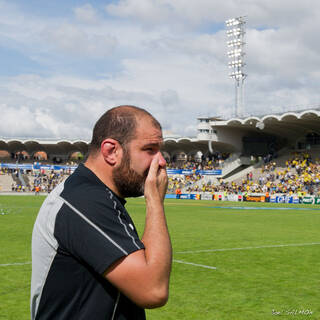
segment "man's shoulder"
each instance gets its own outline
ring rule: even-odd
[[[94,174],[94,173],[83,165],[80,165],[76,170],[65,182],[62,191],[60,195],[63,199],[73,205],[83,207],[94,207],[98,205],[100,207],[108,207],[111,209],[115,209],[115,206],[119,207],[119,204],[121,207],[121,200],[104,184]]]
[[[74,172],[66,179],[65,184],[65,190],[69,192],[75,191],[79,192],[84,188],[86,192],[90,192],[90,193],[105,189],[105,187],[103,183],[94,175],[94,173],[82,164],[80,164]]]
[[[82,199],[88,201],[93,201],[102,197],[106,194],[106,188],[104,185],[97,182],[85,175],[80,174],[76,172],[65,181],[63,190],[61,194],[62,198],[68,200]]]

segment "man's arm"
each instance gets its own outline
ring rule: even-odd
[[[159,166],[160,153],[152,161],[145,184],[146,216],[145,230],[142,239],[145,249],[136,251],[114,263],[104,274],[107,279],[132,301],[143,308],[154,308],[164,305],[168,298],[170,270],[171,272],[172,252],[170,239],[165,216],[163,202],[167,187],[167,177],[165,165]]]

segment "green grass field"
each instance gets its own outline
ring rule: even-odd
[[[169,302],[165,307],[147,311],[147,319],[204,319],[227,320],[292,319],[320,319],[320,210],[320,206],[241,203],[184,200],[166,200],[166,212],[173,245],[174,253]],[[40,196],[0,196],[0,319],[19,320],[29,319],[29,299],[31,266],[30,261],[30,247],[32,228],[36,215],[44,197]],[[144,225],[144,199],[128,200],[127,208],[141,233]]]

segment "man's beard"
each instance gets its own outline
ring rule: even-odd
[[[148,172],[148,170],[145,171],[143,175],[138,174],[137,172],[130,167],[130,156],[126,148],[123,148],[123,157],[119,167],[113,170],[113,180],[116,187],[120,195],[125,198],[130,197],[138,197],[144,195],[144,186],[145,182]]]

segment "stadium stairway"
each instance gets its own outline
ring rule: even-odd
[[[246,180],[247,176],[247,173],[252,172],[253,176],[251,181],[257,183],[260,176],[266,176],[268,172],[262,173],[262,168],[265,162],[261,161],[253,166],[247,168],[247,169],[242,171],[237,174],[230,177],[231,178],[224,179],[224,181],[229,182],[233,181],[237,183],[237,184],[241,184],[242,180]],[[287,170],[286,161],[294,158],[294,152],[298,152],[288,148],[283,148],[285,149],[280,150],[277,158],[272,159],[271,161],[276,163],[275,171],[282,171]],[[317,149],[309,150],[308,153],[313,160],[320,159],[320,148]],[[279,180],[275,180],[274,183],[279,183]]]
[[[25,183],[24,177],[20,170],[19,169],[18,177],[20,181],[20,184],[25,187],[27,186],[26,181]]]
[[[257,172],[261,172],[261,166],[263,162],[264,161],[260,161],[253,165],[245,166],[244,166],[242,170],[237,172],[234,173],[236,174],[233,174],[224,179],[223,178],[224,182],[234,182],[239,183],[244,179],[246,179],[247,174],[251,172],[253,173],[253,177],[259,173]]]
[[[232,176],[238,172],[250,166],[250,157],[239,156],[241,155],[239,154],[235,154],[225,162],[222,166],[222,173],[221,177],[224,179]]]
[[[241,157],[239,153],[235,153],[223,163],[221,167],[222,171],[222,174],[217,176],[207,175],[204,176],[199,180],[193,184],[194,187],[198,185],[201,189],[204,184],[206,185],[209,181],[211,185],[219,185],[220,183],[219,181],[222,177],[224,181],[226,181],[225,177],[232,177],[238,173],[242,174],[243,170],[249,167],[251,167],[250,162],[250,157],[246,157],[242,156]],[[182,192],[186,192],[189,186],[187,186],[181,189]]]
[[[26,186],[30,185],[30,180],[28,175],[27,174],[23,174],[22,176],[24,181],[26,184]]]
[[[242,180],[246,180],[247,178],[247,174],[251,172],[252,172],[252,181],[254,182],[258,182],[259,177],[264,175],[261,170],[263,165],[264,165],[264,161],[260,159],[260,161],[253,165],[248,167],[232,176],[228,177],[223,181],[228,182],[234,182],[238,184],[242,184]],[[278,170],[283,171],[286,167],[285,162],[291,157],[290,155],[292,151],[286,148],[279,151],[279,156],[271,161],[276,163],[276,170]]]
[[[14,173],[12,173],[11,176],[13,181],[18,185],[22,184],[21,183],[19,177]]]
[[[14,181],[11,175],[7,174],[3,175],[0,175],[0,192],[7,192],[12,191],[12,188],[11,188]]]

